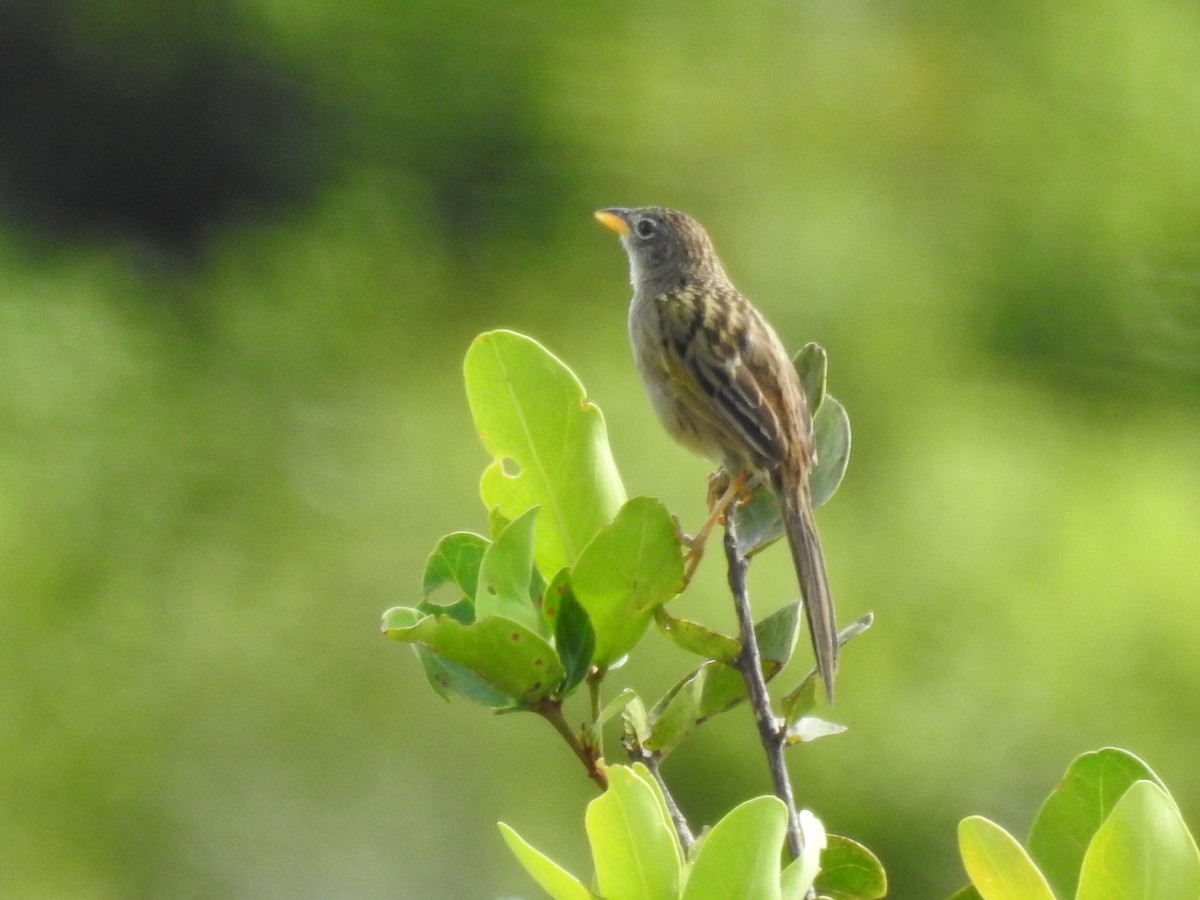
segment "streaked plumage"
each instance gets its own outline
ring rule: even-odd
[[[655,410],[669,432],[684,445],[722,465],[730,477],[746,471],[763,476],[777,496],[804,598],[818,670],[831,701],[838,654],[833,606],[809,497],[808,478],[815,456],[811,418],[798,377],[786,349],[770,325],[730,281],[704,229],[688,215],[671,209],[649,207],[633,209],[611,208],[598,212],[596,217],[619,234],[629,258],[634,293],[629,312],[629,333],[636,363]]]

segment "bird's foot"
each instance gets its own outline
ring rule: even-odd
[[[695,547],[696,539],[683,531],[681,523],[677,515],[672,514],[671,517],[675,532],[676,538],[683,547],[689,551]]]
[[[688,549],[685,555],[685,572],[683,582],[685,588],[690,582],[702,558],[708,537],[715,524],[724,522],[724,516],[731,505],[741,497],[751,479],[749,472],[740,472],[732,476],[722,469],[710,474],[708,481],[709,488],[708,497],[709,515],[695,536],[689,537],[678,531],[681,541]]]
[[[711,472],[707,477],[707,484],[706,507],[711,513],[718,508],[723,497],[730,487],[731,477],[724,468]]]

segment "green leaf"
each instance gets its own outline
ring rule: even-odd
[[[648,713],[650,733],[642,742],[646,750],[661,752],[664,756],[677,746],[697,727],[713,715],[732,708],[746,696],[745,685],[739,673],[730,666],[709,660],[675,684],[655,705]]]
[[[556,900],[593,900],[594,895],[577,879],[555,862],[528,843],[513,829],[501,821],[498,826],[507,845],[528,873],[541,887]]]
[[[619,713],[624,713],[627,708],[636,701],[640,702],[638,696],[632,688],[624,688],[604,705],[597,718],[596,725],[601,727]]]
[[[423,600],[417,604],[416,611],[420,614],[418,618],[425,615],[444,615],[454,619],[462,624],[472,624],[475,620],[475,608],[473,599],[464,597],[455,603],[444,605],[428,600]]]
[[[837,640],[839,648],[843,647],[851,640],[860,635],[870,628],[873,624],[874,618],[874,613],[868,612],[838,631]]]
[[[1140,779],[1163,784],[1143,761],[1126,751],[1115,748],[1104,749],[1083,754],[1072,762],[1062,780],[1042,805],[1030,830],[1028,844],[1030,853],[1060,897],[1074,897],[1085,853],[1097,832],[1127,790]]]
[[[826,395],[814,420],[814,436],[817,446],[818,462],[810,474],[809,486],[813,509],[818,508],[828,501],[841,483],[848,466],[851,444],[850,423],[844,407],[832,395]],[[734,508],[739,550],[744,556],[751,557],[769,546],[783,536],[783,528],[777,500],[766,485],[759,484],[746,499]]]
[[[675,525],[665,507],[653,498],[639,497],[630,500],[621,508],[612,524],[603,528],[585,548],[572,572],[571,581],[576,597],[587,612],[596,636],[594,663],[602,667],[613,663],[628,652],[645,633],[657,605],[675,595],[680,590],[683,574],[682,550]]]
[[[984,900],[973,885],[968,884],[961,888],[948,898],[948,900]]]
[[[817,706],[817,686],[819,679],[815,667],[805,677],[795,689],[784,696],[781,702],[781,709],[785,722],[788,727],[798,721],[807,713]]]
[[[821,405],[826,393],[827,369],[827,353],[819,343],[810,342],[793,356],[793,363],[798,373],[810,413],[815,416]]]
[[[971,881],[985,900],[1056,900],[1043,875],[1016,839],[998,825],[979,815],[961,820],[958,830],[960,854]]]
[[[689,620],[675,617],[668,613],[665,606],[659,605],[655,612],[655,620],[661,632],[680,648],[705,658],[727,663],[731,663],[740,652],[741,645],[736,639],[714,631],[699,623]]]
[[[818,894],[831,900],[879,900],[887,895],[887,879],[882,865],[876,856],[864,846],[849,838],[837,835],[828,835],[826,848],[821,857],[821,870],[815,882]]]
[[[476,596],[479,567],[490,542],[479,535],[467,532],[457,532],[445,536],[441,539],[427,561],[422,586],[423,595],[428,598],[440,587],[447,583],[454,583],[466,598],[472,598]]]
[[[419,644],[413,644],[412,649],[421,663],[430,684],[439,695],[446,699],[453,693],[457,693],[476,703],[498,710],[515,708],[516,702],[512,698],[496,690],[487,682],[469,670],[441,657]],[[429,615],[440,614],[469,625],[473,619],[473,607],[470,601],[464,600],[449,607],[441,607],[431,603],[424,603],[415,609],[399,607],[388,610],[384,615],[384,632],[409,627]]]
[[[511,523],[511,517],[504,515],[498,508],[494,507],[488,510],[489,533],[493,540]]]
[[[743,556],[749,558],[765,549],[783,536],[783,527],[778,503],[772,491],[764,484],[758,484],[749,495],[732,507],[735,520],[738,550]]]
[[[817,668],[813,666],[796,688],[783,697],[781,705],[786,724],[790,726],[815,707],[817,702],[817,687],[819,680]],[[838,632],[837,639],[838,648],[842,647],[855,637],[867,630],[873,623],[874,613],[867,613],[845,627]]]
[[[535,618],[541,628],[549,624],[542,619],[541,611],[544,607],[544,593],[549,584],[536,566],[531,566],[530,577],[526,593],[537,614]],[[552,635],[554,629],[546,627],[544,631],[540,631],[544,636]]]
[[[585,678],[589,669],[595,646],[595,635],[589,617],[574,595],[570,582],[569,571],[565,569],[558,572],[545,592],[542,613],[554,634],[556,650],[566,672],[563,682],[554,695],[561,698],[569,695]]]
[[[713,826],[696,855],[682,895],[683,900],[728,900],[732,898],[753,898],[767,900],[780,897],[780,859],[787,823],[787,812],[783,802],[773,796],[763,796],[751,799],[737,806]]]
[[[812,716],[802,716],[787,728],[785,740],[788,745],[811,742],[821,738],[842,733],[848,730],[845,726]]]
[[[442,659],[474,675],[492,692],[503,695],[526,706],[550,695],[563,679],[565,672],[554,650],[542,638],[510,619],[491,616],[466,625],[446,615],[426,615],[414,621],[399,608],[384,614],[384,632],[388,637],[427,648]]]
[[[673,834],[677,835],[670,811],[670,806],[659,782],[654,776],[646,764],[640,761],[633,763],[631,768],[636,776],[651,787],[659,807],[660,813],[664,822],[671,828]],[[675,844],[679,852],[677,857],[682,867],[684,860],[682,847],[677,843]]]
[[[585,546],[616,513],[626,496],[611,453],[600,409],[587,400],[582,384],[561,361],[532,339],[510,331],[492,331],[475,338],[463,362],[467,396],[476,428],[493,461],[482,474],[481,491],[485,505],[512,520],[534,506],[542,508],[537,522],[536,561],[543,573],[552,573],[574,564]]]
[[[755,625],[755,632],[765,669],[767,663],[776,663],[780,668],[789,661],[795,648],[800,629],[801,601],[797,600],[781,607]]]
[[[1090,844],[1083,861],[1077,900],[1194,900],[1200,896],[1200,854],[1174,802],[1161,786],[1150,781],[1138,781],[1125,792]]]
[[[823,865],[823,854],[827,846],[828,840],[823,824],[807,809],[799,811],[798,820],[802,844],[802,854],[786,866],[782,874],[781,883],[781,894],[784,900],[803,900],[814,884],[815,880]]]
[[[624,740],[628,745],[636,747],[644,747],[650,735],[650,727],[646,710],[643,702],[640,697],[636,696],[623,703],[621,714],[624,730]]]
[[[588,805],[585,821],[594,860],[598,893],[605,897],[627,900],[658,900],[678,896],[683,855],[673,828],[664,811],[654,787],[627,766],[612,766],[607,769],[609,785],[607,791]]]
[[[538,508],[532,508],[510,522],[486,550],[481,561],[475,603],[475,613],[477,620],[498,615],[521,624],[536,634],[542,627],[541,616],[530,595],[534,550],[534,531]]]
[[[702,665],[673,686],[655,705],[649,714],[651,733],[643,743],[646,749],[666,754],[709,717],[732,708],[746,698],[746,686],[739,671],[727,664],[710,661]],[[787,661],[799,627],[799,601],[781,607],[755,626],[763,662],[763,675],[769,682]]]
[[[484,679],[462,666],[441,657],[424,646],[413,644],[413,650],[421,662],[430,683],[441,696],[448,699],[451,692],[457,693],[471,701],[495,710],[515,709],[518,705],[514,699],[496,690]]]
[[[814,435],[817,448],[818,460],[810,475],[810,490],[813,508],[817,509],[830,499],[841,483],[847,470],[851,448],[851,432],[848,416],[842,404],[831,395],[827,395],[814,419]]]

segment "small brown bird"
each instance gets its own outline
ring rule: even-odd
[[[776,332],[731,282],[701,225],[683,212],[657,207],[603,209],[594,214],[602,223],[619,234],[629,259],[633,292],[628,327],[636,364],[654,408],[670,434],[683,445],[721,465],[730,479],[729,487],[715,504],[709,519],[697,537],[700,553],[709,528],[755,475],[763,477],[776,494],[805,604],[817,668],[831,703],[838,653],[835,618],[825,564],[814,521],[808,477],[815,460],[812,420],[797,372]]]

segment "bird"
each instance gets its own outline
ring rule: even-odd
[[[757,479],[764,480],[776,496],[804,603],[816,666],[828,699],[832,704],[838,657],[836,622],[825,562],[813,515],[809,479],[816,457],[812,418],[797,371],[776,331],[730,280],[705,229],[690,215],[664,207],[610,208],[598,210],[594,217],[619,235],[628,259],[633,290],[627,325],[635,363],[654,410],[671,436],[683,446],[719,464],[723,476],[710,483],[710,516],[693,542],[692,572],[709,529]]]

